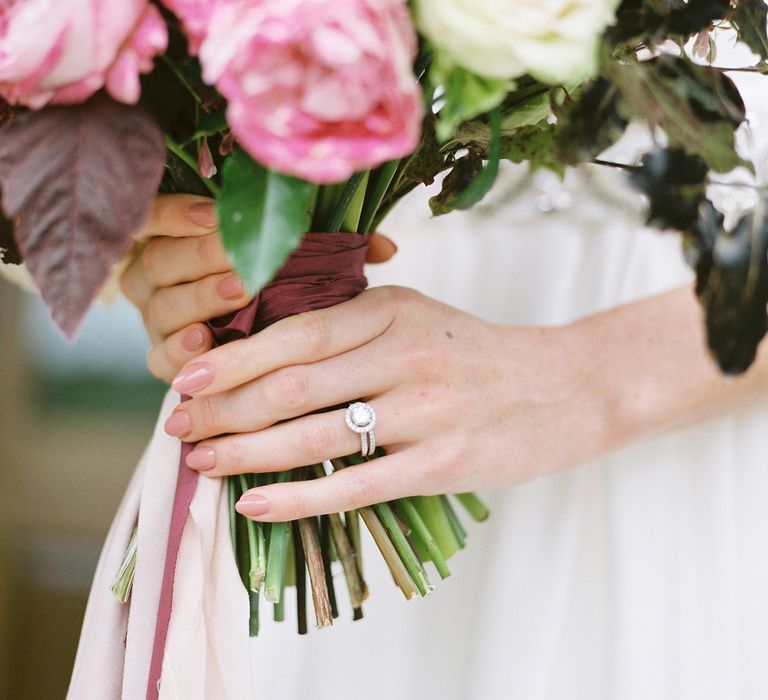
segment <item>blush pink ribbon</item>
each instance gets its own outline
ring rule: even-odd
[[[363,291],[367,284],[363,271],[368,240],[362,235],[346,233],[308,233],[277,275],[272,283],[266,287],[243,309],[233,314],[208,322],[217,345],[245,338],[284,318],[303,312],[329,307],[351,299]],[[166,553],[146,694],[147,700],[158,700],[165,646],[172,610],[175,573],[180,544],[190,505],[194,496],[199,476],[198,472],[187,467],[186,458],[195,445],[182,442],[181,452]],[[182,395],[182,401],[190,398]]]

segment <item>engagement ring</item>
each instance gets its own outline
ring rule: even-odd
[[[373,456],[376,446],[375,435],[373,430],[376,422],[376,413],[372,406],[363,402],[354,402],[347,409],[345,417],[347,426],[354,432],[360,434],[361,442],[361,453],[363,457]]]

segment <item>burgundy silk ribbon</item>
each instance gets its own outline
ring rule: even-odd
[[[265,288],[243,309],[231,315],[209,322],[217,346],[222,344],[247,337],[286,317],[303,312],[329,307],[353,298],[365,289],[367,283],[363,270],[368,242],[362,235],[346,233],[308,233],[269,286]],[[186,466],[186,457],[195,445],[182,443],[180,460],[169,532],[147,688],[146,700],[157,700],[168,629],[171,615],[177,557],[189,508],[195,493],[199,473]]]

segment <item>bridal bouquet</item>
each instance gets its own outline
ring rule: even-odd
[[[428,202],[435,216],[474,206],[492,188],[501,159],[556,171],[587,161],[622,167],[648,196],[650,224],[681,231],[698,280],[711,349],[725,372],[741,372],[749,366],[765,330],[768,295],[768,222],[765,201],[728,231],[706,193],[715,173],[754,168],[735,148],[734,134],[745,121],[744,104],[726,70],[714,67],[712,32],[730,30],[753,51],[751,64],[729,68],[768,73],[765,3],[761,0],[575,0],[493,2],[489,0],[130,0],[11,0],[0,5],[0,181],[4,218],[0,232],[0,250],[6,262],[25,262],[60,328],[71,337],[115,263],[126,257],[158,191],[209,194],[215,198],[222,242],[254,300],[234,317],[210,320],[218,343],[246,336],[285,316],[343,301],[362,291],[365,238],[405,194],[442,176],[440,191]],[[259,597],[274,605],[275,618],[282,618],[286,585],[297,586],[300,632],[305,632],[306,571],[318,626],[330,625],[337,612],[331,566],[339,561],[356,619],[367,594],[359,554],[359,518],[368,528],[406,598],[433,590],[424,563],[431,561],[441,578],[450,574],[446,562],[464,544],[466,534],[454,506],[458,501],[476,521],[489,514],[476,496],[414,498],[295,523],[259,524],[240,516],[233,507],[244,490],[273,480],[318,478],[380,453],[371,446],[370,453],[312,465],[291,474],[247,475],[229,479],[231,539],[242,580],[251,597],[251,633],[258,631]],[[653,131],[657,146],[638,163],[607,163],[598,156],[619,138],[630,120],[645,121]],[[166,565],[165,593],[173,587],[173,565],[197,473],[186,468],[182,453]],[[135,560],[128,555],[115,588],[127,598]]]

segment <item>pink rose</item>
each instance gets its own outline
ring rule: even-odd
[[[319,183],[340,182],[356,172],[411,153],[418,143],[423,108],[421,90],[411,68],[416,51],[416,36],[403,0],[242,0],[238,2],[217,1],[213,10],[208,33],[201,44],[200,55],[206,81],[215,85],[229,101],[228,120],[238,141],[254,158],[269,167]]]
[[[146,0],[10,0],[3,0],[0,4],[0,95],[9,102],[39,109],[49,103],[74,103],[83,101],[103,87],[118,101],[135,104],[140,94],[139,74],[151,70],[153,56],[164,51],[167,45],[167,28],[158,10]]]
[[[237,0],[162,0],[163,4],[181,20],[189,41],[189,50],[194,56],[198,53],[200,44],[206,35],[211,16],[216,5],[228,2],[237,2]]]

